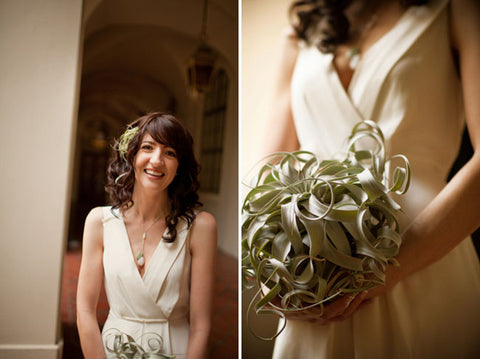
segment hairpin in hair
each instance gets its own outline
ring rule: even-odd
[[[138,132],[138,127],[131,127],[126,130],[121,136],[118,142],[118,150],[121,156],[125,161],[126,159],[126,155],[130,141],[133,139]]]
[[[117,177],[116,178],[114,182],[117,186],[121,180],[128,175],[128,172],[125,172],[121,174]]]

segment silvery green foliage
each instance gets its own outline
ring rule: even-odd
[[[255,312],[271,312],[284,316],[280,311],[301,310],[320,305],[344,293],[362,291],[384,283],[385,277],[384,272],[388,264],[393,263],[401,243],[400,231],[398,221],[400,206],[391,198],[390,193],[403,194],[408,188],[410,175],[408,161],[402,154],[386,159],[384,137],[379,127],[371,121],[362,121],[355,126],[349,139],[347,157],[342,161],[320,159],[310,152],[277,153],[271,156],[269,162],[261,168],[244,202],[242,210],[242,274],[244,285],[257,285],[264,293],[255,304]],[[375,148],[358,149],[360,143],[368,138]],[[279,306],[272,303],[273,298],[281,300]],[[269,302],[269,309],[264,308]]]

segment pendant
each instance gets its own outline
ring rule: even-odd
[[[347,54],[346,54],[349,60],[349,66],[352,70],[356,69],[357,66],[360,60],[360,49],[357,47],[351,47],[347,52]]]
[[[143,267],[144,263],[145,265],[145,260],[143,254],[143,248],[142,250],[137,252],[136,257],[137,262],[140,267]],[[144,247],[144,243],[146,239],[146,233],[145,231],[142,235],[143,245]]]
[[[143,266],[145,262],[145,258],[144,260],[143,254],[140,250],[136,255],[136,260],[139,266],[142,267],[143,267]]]

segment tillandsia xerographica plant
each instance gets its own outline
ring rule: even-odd
[[[142,334],[141,342],[144,343],[143,347],[138,343],[129,335],[117,329],[111,328],[105,333],[105,346],[107,350],[107,358],[124,359],[174,359],[176,355],[167,354],[163,353],[163,338],[157,333],[150,332]]]
[[[128,150],[128,146],[131,140],[135,137],[138,132],[139,128],[137,127],[130,127],[122,134],[118,142],[118,150],[120,153],[121,157],[125,160],[126,158],[126,154]]]
[[[273,154],[258,173],[244,202],[242,210],[242,274],[244,286],[257,284],[258,292],[251,304],[255,306],[255,313],[275,313],[283,317],[286,311],[298,311],[320,306],[345,293],[358,292],[383,284],[387,265],[396,263],[394,257],[398,252],[401,242],[399,223],[400,207],[391,197],[389,193],[403,194],[408,188],[410,175],[409,164],[405,156],[398,154],[386,160],[384,137],[379,127],[372,121],[363,121],[354,126],[348,144],[348,153],[344,161],[321,160],[312,153],[304,151]],[[374,144],[372,149],[358,149],[359,143],[369,138]]]

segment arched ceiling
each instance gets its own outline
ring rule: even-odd
[[[109,27],[122,26],[151,26],[161,28],[196,42],[200,37],[203,13],[203,0],[138,0],[134,1],[128,0],[85,0],[84,9],[84,24],[86,41],[93,34]],[[228,63],[232,64],[235,69],[237,60],[238,0],[209,0],[208,5],[207,28],[207,42],[225,57]]]
[[[115,71],[119,76],[138,76],[138,78],[149,78],[163,86],[176,99],[180,113],[190,118],[191,113],[189,109],[191,104],[186,85],[186,64],[199,45],[203,13],[204,0],[84,0],[84,45],[82,71],[82,78],[84,82],[97,78],[96,74]],[[231,75],[235,76],[238,68],[237,35],[237,15],[238,9],[237,0],[209,0],[207,22],[207,43],[216,50],[223,65],[228,67]]]
[[[85,44],[83,63],[83,75],[105,71],[123,71],[127,73],[136,74],[149,77],[162,83],[176,93],[183,91],[185,86],[182,82],[185,61],[190,55],[193,44],[191,39],[176,36],[166,29],[156,27],[140,25],[111,26],[95,33],[89,37]]]

